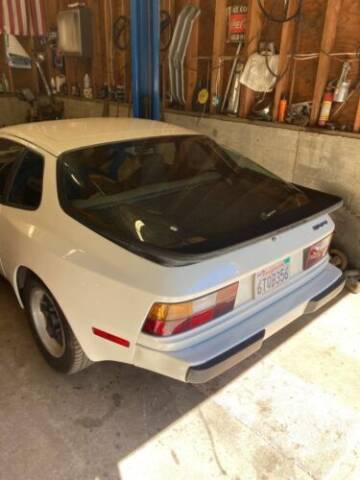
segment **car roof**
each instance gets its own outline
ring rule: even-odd
[[[103,118],[87,118],[60,120],[23,124],[7,127],[0,129],[0,135],[5,134],[9,136],[24,140],[49,152],[54,155],[58,156],[66,151],[100,144],[144,138],[164,136],[197,134],[196,132],[164,122],[149,120],[129,118]]]

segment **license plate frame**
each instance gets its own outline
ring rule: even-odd
[[[287,257],[282,260],[271,265],[255,273],[254,278],[254,296],[256,299],[264,297],[278,290],[289,282],[290,276],[291,257]]]

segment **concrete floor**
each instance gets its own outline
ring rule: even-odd
[[[52,372],[43,361],[33,342],[24,317],[8,285],[0,279],[0,480],[31,480],[182,479],[295,480],[322,479],[331,480],[360,480],[360,296],[344,295],[329,308],[316,316],[301,319],[268,341],[261,352],[216,380],[201,386],[186,385],[139,369],[110,363],[96,365],[76,376],[65,377]]]

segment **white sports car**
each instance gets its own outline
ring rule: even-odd
[[[35,338],[48,363],[58,370],[68,373],[79,371],[93,362],[108,360],[133,364],[186,382],[204,382],[221,373],[260,348],[264,339],[301,315],[316,310],[340,292],[344,284],[342,273],[329,263],[328,249],[334,225],[328,214],[342,204],[339,198],[284,182],[240,154],[221,147],[207,137],[169,124],[144,120],[99,118],[36,123],[0,129],[0,271],[12,284],[20,304],[26,309]]]

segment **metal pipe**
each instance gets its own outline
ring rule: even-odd
[[[243,41],[240,41],[237,48],[234,60],[232,66],[229,78],[226,89],[221,107],[221,113],[223,113],[225,109],[227,100],[230,90],[235,72],[239,58],[240,52],[243,45]]]

